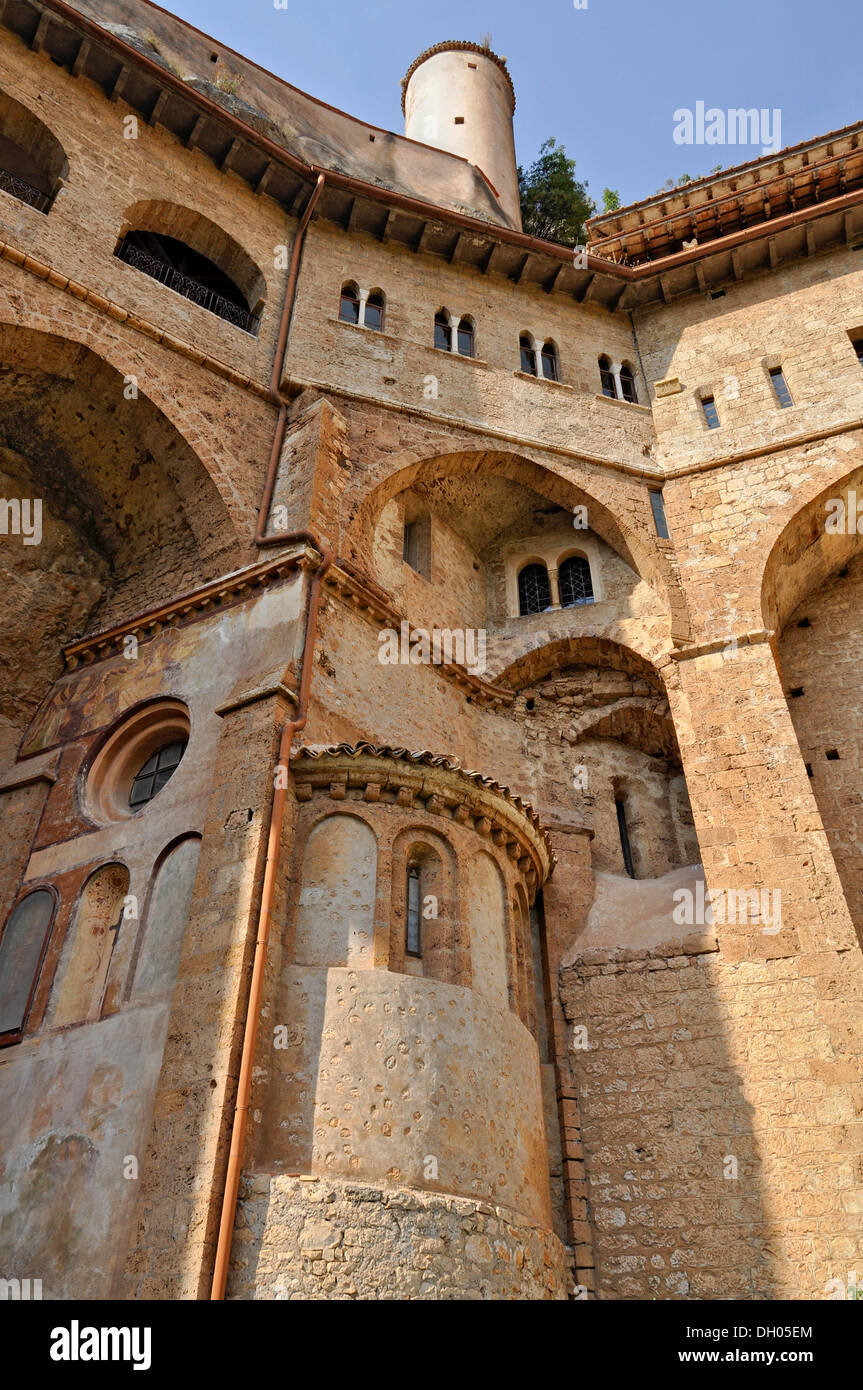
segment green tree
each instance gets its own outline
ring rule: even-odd
[[[587,186],[575,179],[575,161],[568,158],[564,147],[551,138],[542,145],[537,158],[526,171],[520,166],[518,170],[518,179],[523,228],[529,235],[569,246],[586,244],[585,221],[595,212],[595,205],[587,192]]]
[[[602,193],[603,213],[612,212],[617,210],[621,207],[619,191],[605,187]]]

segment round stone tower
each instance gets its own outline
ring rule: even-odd
[[[515,98],[513,84],[504,60],[487,48],[465,41],[445,41],[425,51],[412,63],[402,85],[406,137],[463,157],[480,168],[494,187],[502,207],[511,225],[520,230],[521,223],[513,129]]]

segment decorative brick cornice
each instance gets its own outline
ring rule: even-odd
[[[359,742],[327,746],[309,745],[296,750],[290,762],[296,798],[304,803],[317,794],[341,801],[348,800],[420,809],[473,830],[504,850],[522,875],[531,894],[549,877],[556,862],[549,836],[532,805],[498,782],[477,772],[463,769],[458,759],[426,750],[411,751],[403,748]]]
[[[147,610],[125,623],[68,644],[62,648],[66,668],[71,670],[80,665],[113,656],[123,649],[124,638],[132,636],[139,642],[158,635],[165,627],[180,626],[192,621],[210,616],[244,600],[254,591],[278,582],[295,571],[307,568],[315,568],[320,561],[318,554],[308,546],[303,545],[286,551],[273,559],[247,567],[213,581],[158,608]]]

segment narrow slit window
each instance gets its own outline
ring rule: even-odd
[[[621,845],[626,873],[631,878],[635,879],[631,846],[627,822],[625,803],[623,799],[618,797],[615,804]]]
[[[405,523],[403,537],[403,561],[417,571],[419,560],[419,528],[416,522]]]
[[[520,351],[520,368],[523,373],[533,376],[537,376],[537,371],[536,354],[530,338],[526,335],[521,335],[519,343]]]
[[[417,958],[421,957],[422,949],[421,933],[422,915],[421,874],[419,865],[413,865],[408,867],[406,889],[406,935],[405,950],[407,955]]]
[[[702,397],[701,404],[704,415],[708,428],[712,429],[716,429],[720,427],[720,421],[714,398],[713,396]]]
[[[863,367],[863,337],[859,337],[852,340],[852,346],[856,354],[859,364]]]
[[[787,385],[782,368],[773,368],[769,373],[772,385],[779,405],[783,408],[787,408],[793,406],[793,399]]]
[[[657,536],[662,539],[669,539],[669,532],[662,493],[658,490],[650,489],[649,493],[655,528]]]

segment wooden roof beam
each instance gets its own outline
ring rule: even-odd
[[[147,123],[151,126],[155,125],[159,122],[171,95],[170,91],[166,88],[159,92],[153,106],[147,119]]]
[[[71,70],[72,76],[79,77],[84,70],[91,51],[91,39],[84,37],[78,48]]]

